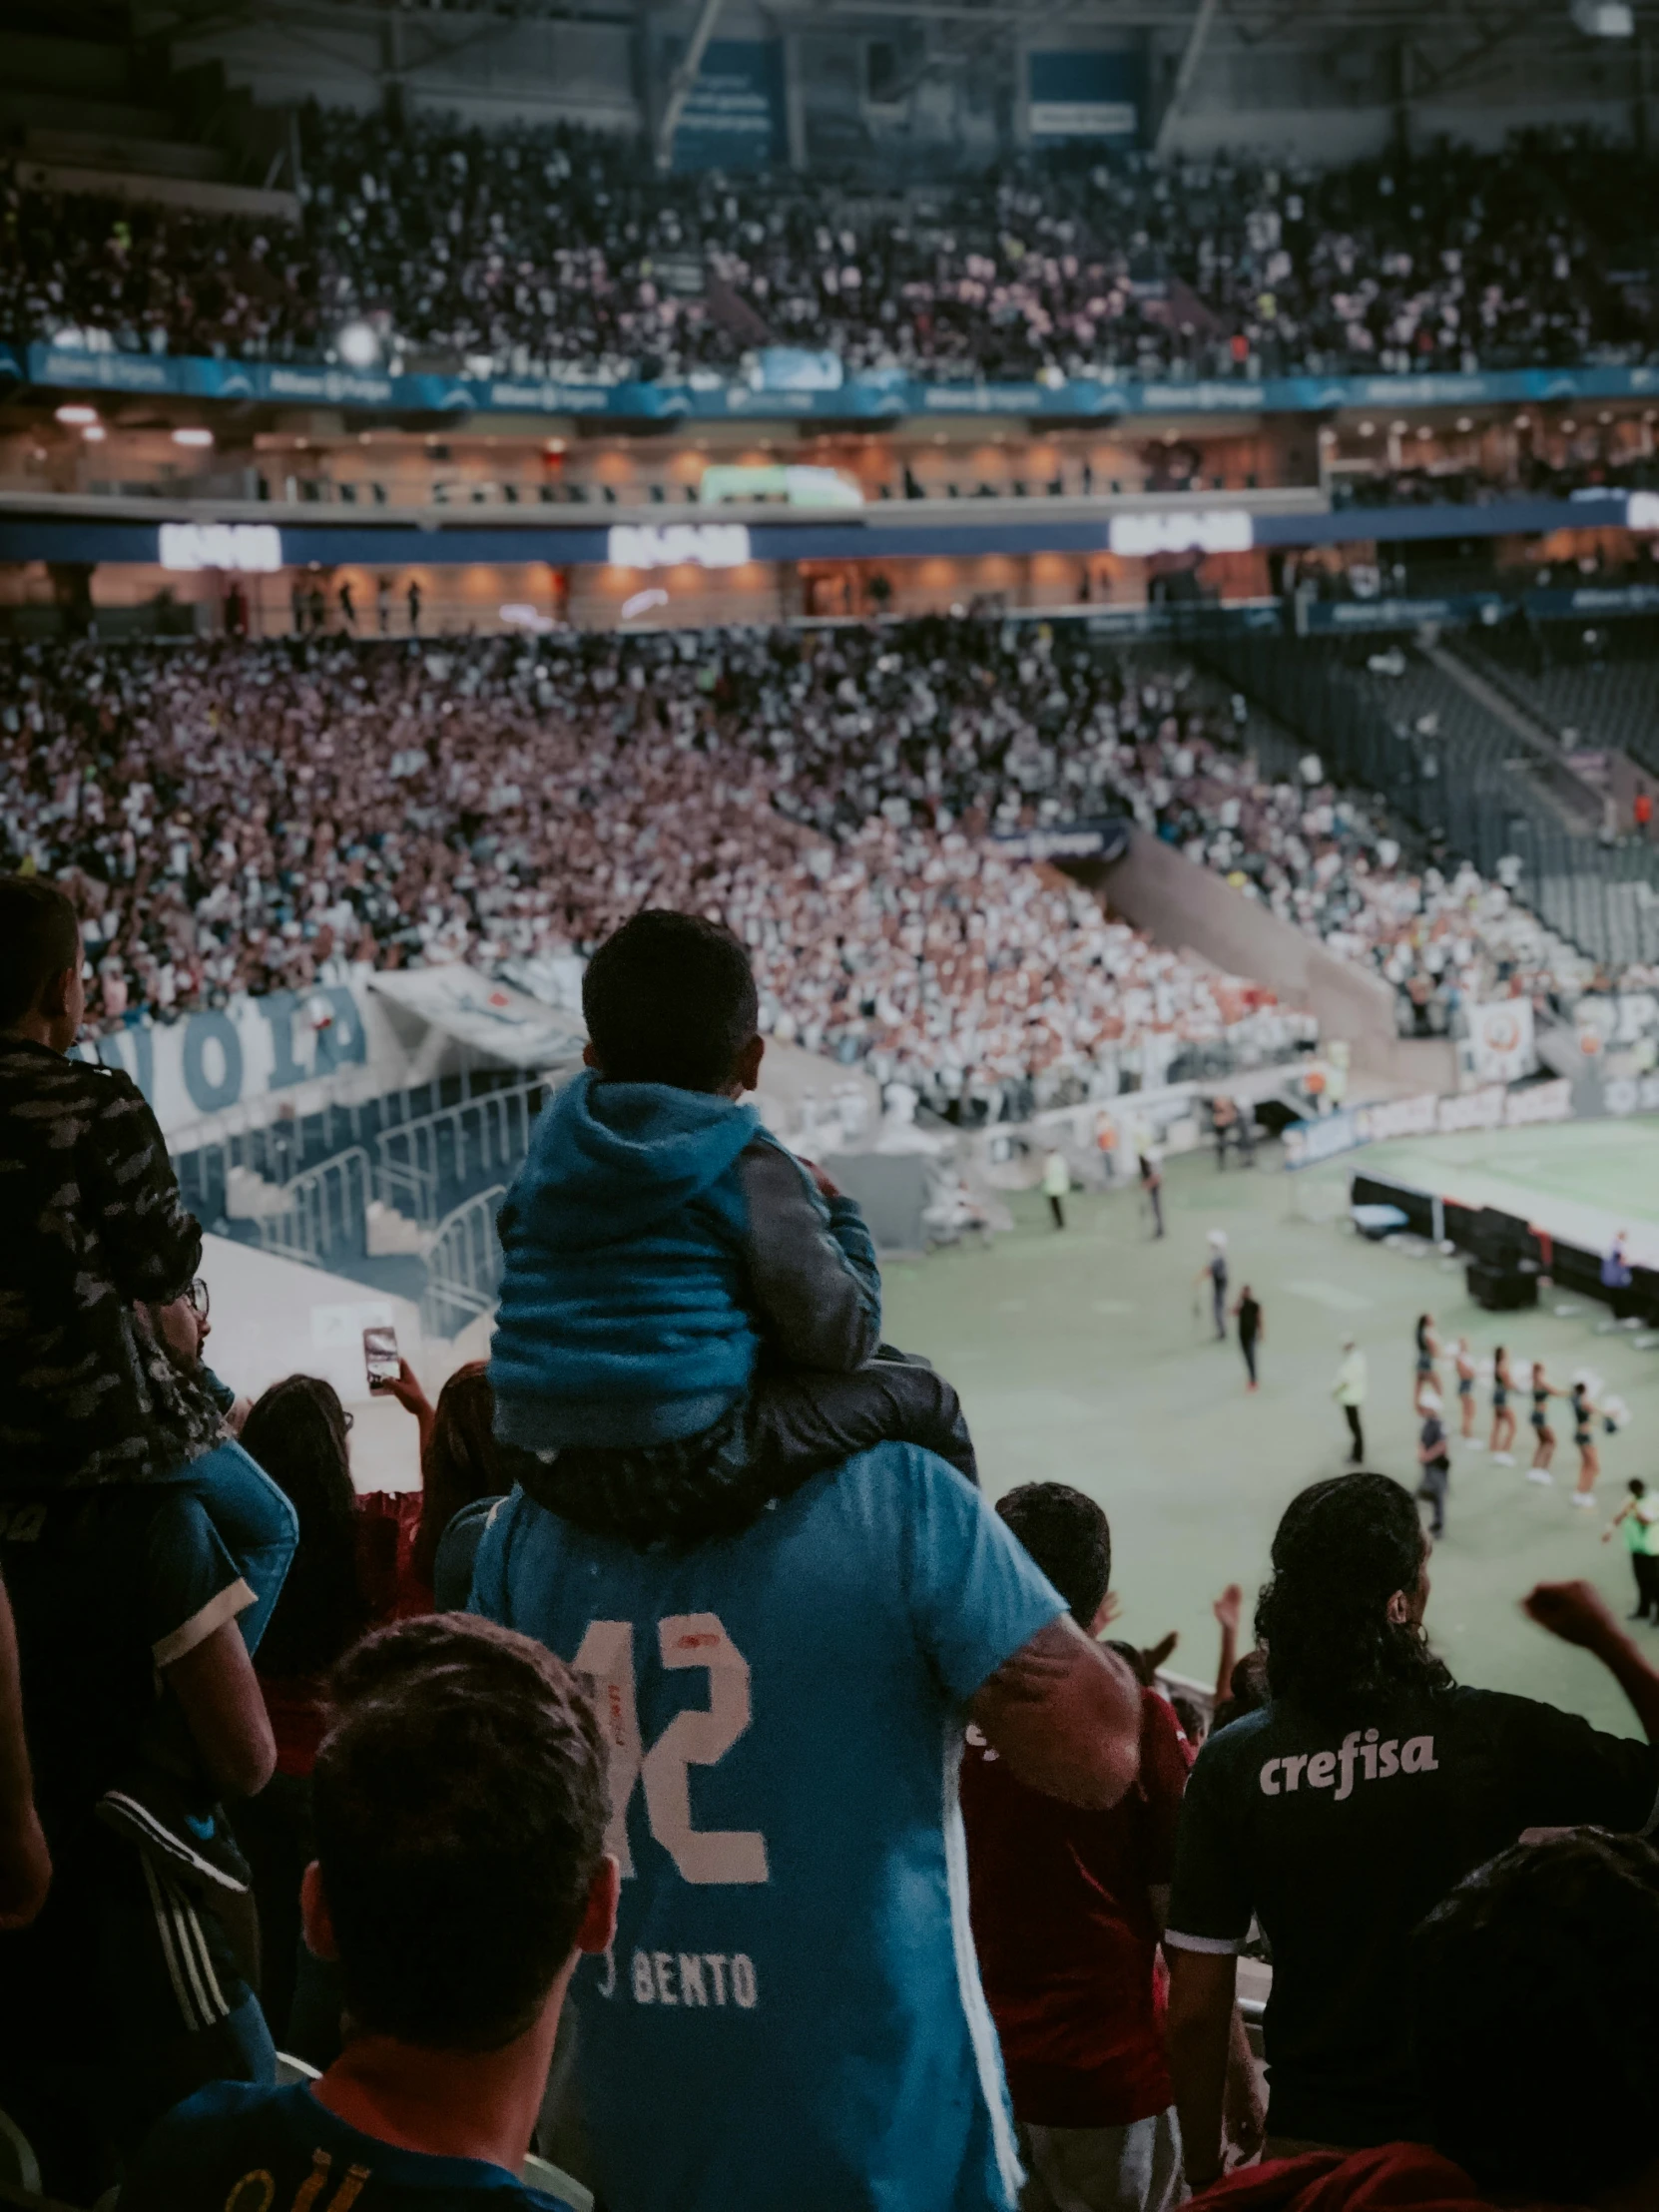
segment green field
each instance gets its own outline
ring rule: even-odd
[[[1567,1506],[1576,1460],[1561,1420],[1554,1490],[1524,1480],[1530,1437],[1523,1420],[1515,1470],[1460,1450],[1454,1460],[1447,1537],[1435,1550],[1428,1629],[1459,1679],[1551,1699],[1628,1733],[1635,1727],[1621,1696],[1595,1662],[1548,1639],[1518,1613],[1517,1598],[1538,1579],[1587,1575],[1626,1613],[1632,1584],[1621,1544],[1598,1541],[1631,1473],[1659,1480],[1659,1350],[1640,1352],[1628,1335],[1597,1335],[1601,1306],[1547,1294],[1535,1315],[1489,1317],[1467,1302],[1461,1263],[1363,1244],[1341,1222],[1313,1223],[1291,1207],[1297,1180],[1271,1168],[1218,1175],[1207,1153],[1170,1162],[1166,1184],[1167,1241],[1151,1244],[1135,1193],[1072,1197],[1067,1231],[1053,1232],[1037,1193],[1014,1197],[1015,1229],[985,1250],[957,1250],[886,1267],[888,1338],[933,1359],[962,1390],[991,1495],[1028,1479],[1065,1479],[1097,1496],[1111,1514],[1122,1633],[1146,1644],[1173,1626],[1182,1637],[1173,1668],[1203,1679],[1214,1672],[1217,1636],[1209,1601],[1231,1579],[1255,1598],[1278,1513],[1300,1485],[1344,1467],[1348,1436],[1329,1390],[1345,1334],[1365,1345],[1372,1370],[1367,1441],[1372,1465],[1415,1483],[1411,1328],[1419,1311],[1434,1312],[1445,1340],[1465,1332],[1478,1355],[1504,1342],[1514,1363],[1540,1356],[1558,1383],[1587,1366],[1631,1405],[1632,1425],[1604,1444],[1597,1514]],[[1476,1177],[1490,1177],[1489,1201],[1524,1213],[1526,1192],[1544,1186],[1637,1223],[1659,1219],[1659,1132],[1649,1123],[1583,1125],[1378,1147],[1359,1158],[1386,1173],[1452,1159],[1459,1193]],[[1234,1287],[1249,1281],[1267,1309],[1262,1390],[1251,1398],[1236,1344],[1215,1345],[1196,1281],[1210,1227],[1228,1230]],[[1303,1178],[1338,1202],[1352,1159]],[[1638,1631],[1659,1661],[1659,1629]]]

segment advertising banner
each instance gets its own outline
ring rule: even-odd
[[[1028,56],[1028,129],[1032,141],[1050,144],[1082,140],[1128,147],[1138,141],[1144,94],[1144,66],[1139,53],[1082,49],[1032,51]]]
[[[705,49],[697,79],[684,105],[674,137],[673,167],[676,172],[765,170],[782,160],[786,152],[783,51],[778,40],[714,40]]]
[[[1286,1168],[1298,1171],[1355,1149],[1391,1139],[1530,1125],[1571,1119],[1571,1084],[1563,1079],[1511,1091],[1496,1083],[1473,1092],[1442,1097],[1429,1093],[1290,1125],[1282,1137]]]
[[[310,362],[249,361],[32,344],[14,349],[29,383],[49,388],[313,403],[347,408],[443,413],[531,411],[657,419],[810,416],[876,418],[913,414],[1131,417],[1172,413],[1225,417],[1388,407],[1437,407],[1647,398],[1659,396],[1659,365],[1432,375],[1141,380],[1116,373],[1015,383],[922,382],[885,370],[854,371],[832,387],[823,369],[783,390],[705,375],[684,382],[611,380],[573,366],[544,374],[477,378],[430,372],[398,374]],[[782,155],[783,66],[776,42],[712,42],[676,141],[676,167],[696,167],[681,149],[720,144],[719,166],[741,166],[741,147],[767,144]],[[1348,510],[1341,518],[1346,535],[1372,535],[1388,525],[1390,510]],[[1653,528],[1659,513],[1644,502],[1631,526]],[[1465,535],[1483,510],[1457,508]],[[1629,495],[1619,493],[1619,520],[1627,513]]]

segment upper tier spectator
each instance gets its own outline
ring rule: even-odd
[[[1142,1689],[1140,1770],[1134,1789],[1111,1811],[1089,1811],[1039,1793],[1018,1780],[973,1727],[960,1772],[974,1938],[1030,2178],[1020,2203],[1027,2212],[1166,2212],[1183,2194],[1180,2139],[1163,2045],[1158,1954],[1189,1762],[1176,1716],[1162,1695]],[[1083,1633],[1096,1638],[1111,1618],[1111,1540],[1100,1506],[1062,1483],[1038,1483],[1015,1489],[996,1509],[1061,1595]]]
[[[1659,1858],[1645,1842],[1581,1831],[1514,1847],[1461,1882],[1416,1932],[1407,1967],[1412,2033],[1428,2129],[1427,2143],[1397,2142],[1356,2154],[1323,2151],[1241,2173],[1197,2201],[1212,2212],[1469,2212],[1486,2205],[1596,2207],[1629,2212],[1652,2205],[1659,2187]]]
[[[740,370],[767,339],[835,353],[847,369],[947,378],[1203,377],[1577,365],[1589,354],[1652,357],[1652,312],[1616,271],[1638,266],[1637,210],[1653,195],[1653,155],[1579,134],[1525,134],[1497,152],[1444,146],[1419,162],[1368,161],[1320,174],[1286,160],[1028,159],[892,194],[779,175],[657,177],[638,147],[609,133],[496,120],[487,132],[433,112],[359,115],[332,108],[305,115],[301,227],[11,186],[0,209],[0,325],[22,336],[134,350],[331,357],[334,332],[366,319],[395,365],[413,348],[481,376],[576,369],[606,381]]]
[[[1292,1502],[1279,1527],[1255,1625],[1268,1656],[1271,1703],[1211,1737],[1196,1763],[1183,1814],[1166,1946],[1172,1951],[1171,2054],[1190,2181],[1202,2188],[1220,2170],[1222,2096],[1236,1957],[1258,1919],[1274,1954],[1274,1985],[1266,2020],[1271,2140],[1354,2146],[1422,2137],[1426,2121],[1411,2069],[1401,1950],[1408,1932],[1463,1875],[1531,1827],[1589,1822],[1633,1832],[1651,1823],[1659,1790],[1659,1680],[1586,1584],[1540,1586],[1526,1603],[1535,1621],[1600,1656],[1628,1695],[1650,1743],[1615,1738],[1545,1704],[1455,1685],[1423,1634],[1428,1552],[1410,1493],[1386,1477],[1362,1472],[1315,1484]]]
[[[1105,1809],[1134,1782],[1141,1703],[1127,1671],[1075,1628],[1058,1596],[974,1489],[930,1453],[886,1443],[796,1489],[733,1534],[727,1485],[688,1462],[663,1476],[657,1541],[626,1478],[609,1487],[597,1465],[581,1528],[516,1493],[493,1513],[479,1548],[471,1604],[488,1617],[531,1631],[592,1677],[610,1725],[613,1850],[626,1876],[615,1951],[605,1975],[580,1978],[577,2071],[598,2191],[610,2202],[675,2204],[679,2212],[848,2212],[901,2202],[908,2212],[1012,2205],[1020,2176],[991,2025],[973,1966],[955,1783],[962,1723],[970,1716],[1019,1778],[1068,1801]]]
[[[519,2183],[545,2085],[564,1997],[579,1952],[603,1953],[613,1938],[619,1870],[605,1850],[604,1743],[589,1700],[562,1665],[527,1639],[450,1615],[395,1625],[367,1639],[338,1667],[331,1686],[332,1719],[315,1767],[317,1856],[303,1879],[306,1940],[338,1964],[355,2033],[318,2082],[252,2090],[221,2083],[184,2102],[151,2136],[122,2193],[124,2212],[220,2212],[225,2205],[350,2201],[360,2193],[378,2211],[552,2212],[557,2201]]]

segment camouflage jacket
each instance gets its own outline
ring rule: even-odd
[[[22,1495],[43,1487],[157,1480],[223,1440],[223,1421],[208,1392],[186,1376],[134,1318],[135,1301],[168,1302],[183,1294],[201,1264],[201,1226],[185,1208],[160,1129],[141,1092],[125,1074],[64,1057],[42,1045],[0,1036],[0,1494]]]

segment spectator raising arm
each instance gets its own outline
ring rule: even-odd
[[[1231,1695],[1232,1678],[1237,1659],[1237,1643],[1242,1611],[1242,1590],[1238,1584],[1230,1584],[1213,1603],[1213,1611],[1221,1630],[1220,1650],[1214,1704],[1219,1708]]]
[[[31,1770],[23,1724],[20,1669],[13,1618],[4,1585],[0,1583],[0,1931],[27,1927],[41,1911],[51,1879],[51,1862],[34,1803]]]
[[[971,1702],[971,1717],[1020,1782],[1049,1796],[1091,1810],[1105,1810],[1117,1804],[1134,1784],[1139,1768],[1141,1720],[1139,1688],[1126,1664],[1084,1634],[1067,1615],[1042,1628],[983,1683]]]
[[[1608,1668],[1627,1697],[1650,1743],[1659,1745],[1659,1676],[1612,1616],[1598,1592],[1588,1582],[1540,1583],[1522,1602],[1523,1609],[1533,1621],[1563,1641],[1589,1651]]]

